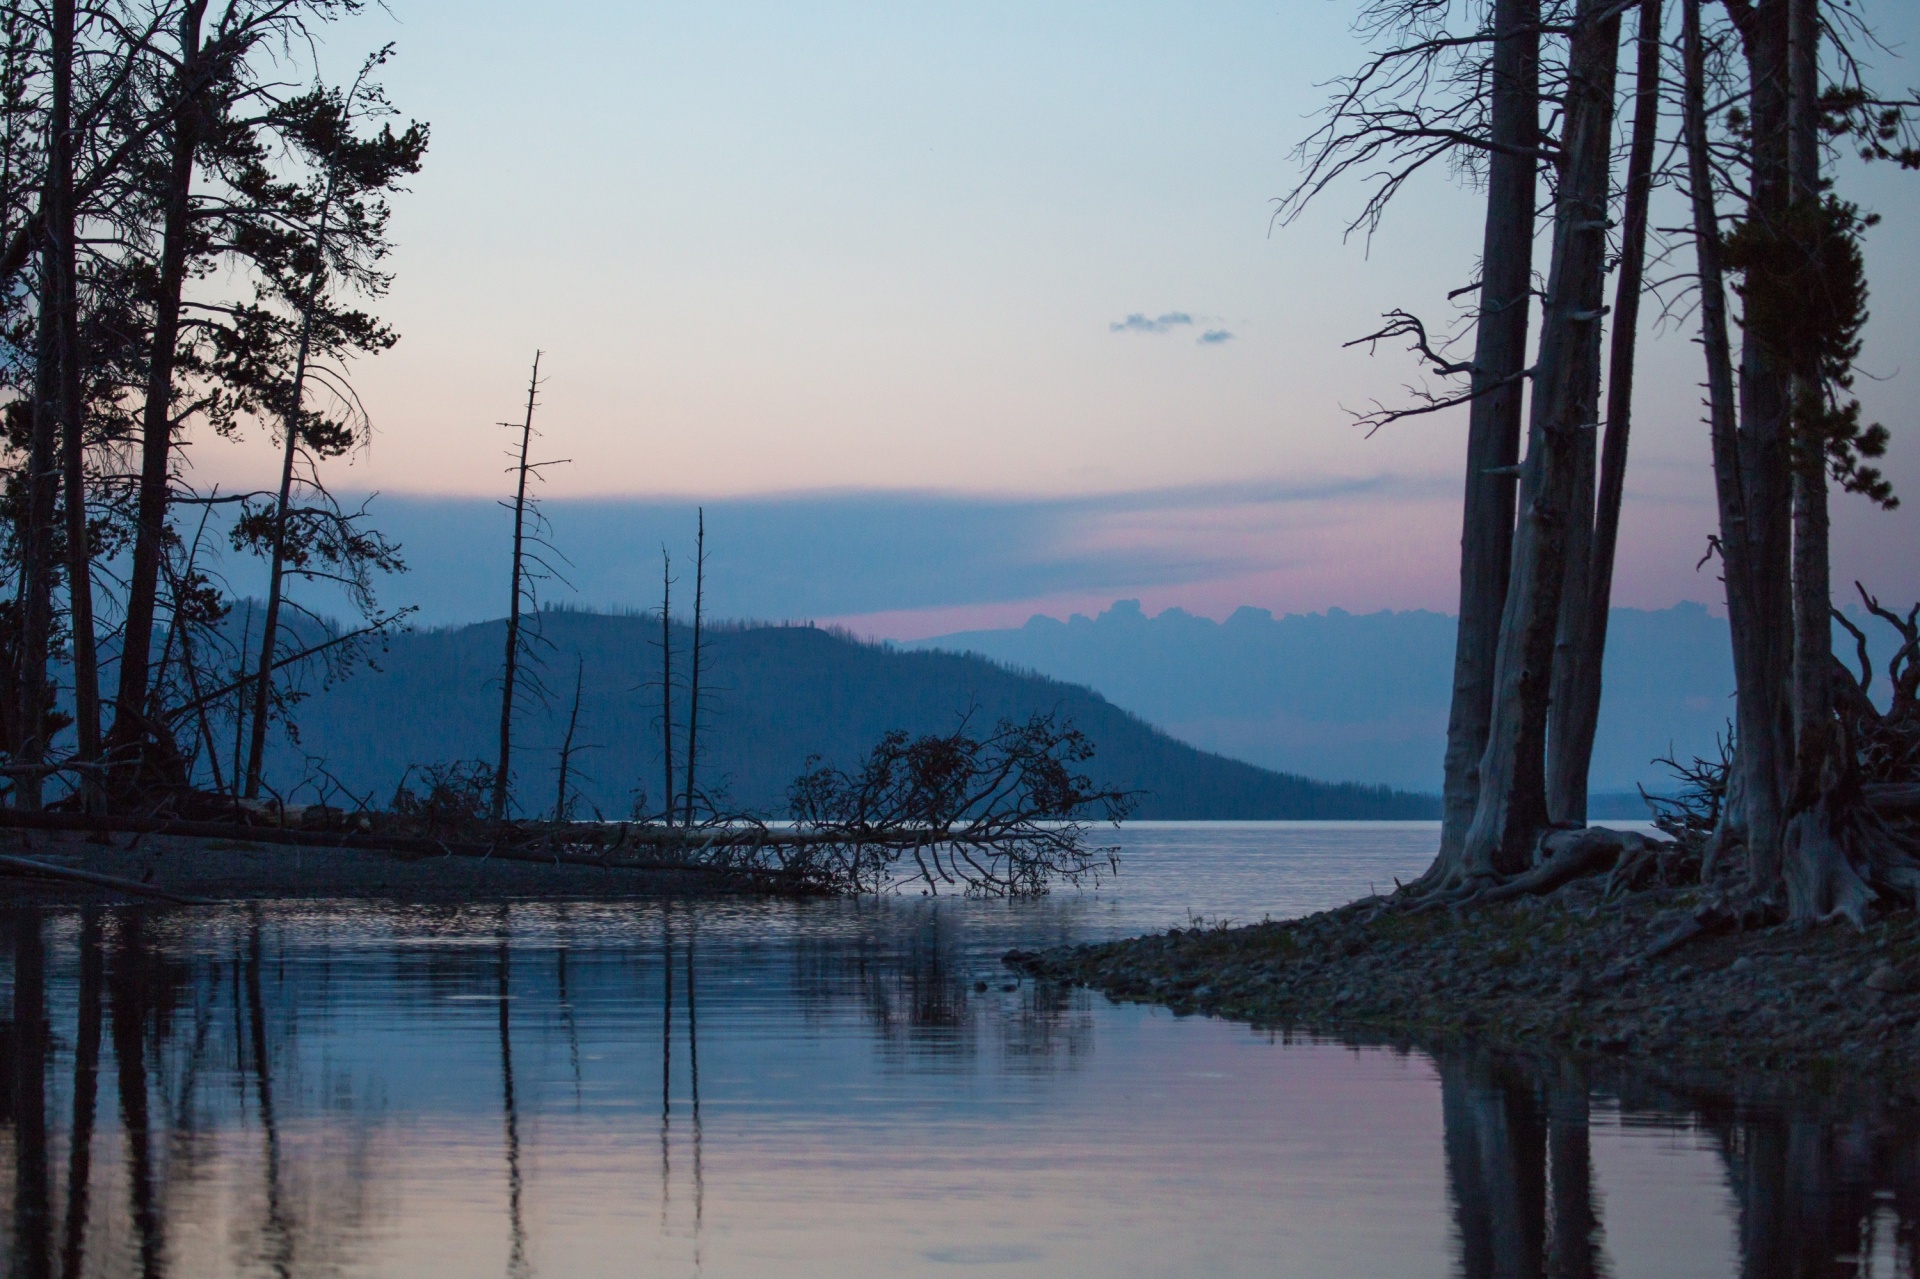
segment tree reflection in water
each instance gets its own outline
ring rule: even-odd
[[[585,918],[601,937],[582,948],[574,915],[533,906],[390,917],[412,942],[335,949],[330,921],[300,929],[270,909],[199,914],[121,910],[0,914],[0,958],[12,997],[0,1038],[0,1135],[5,1273],[25,1279],[202,1273],[208,1266],[290,1278],[374,1267],[405,1152],[378,1096],[417,1069],[451,1114],[492,1116],[504,1191],[505,1273],[531,1276],[541,1247],[530,1127],[568,1092],[581,1115],[585,1065],[615,1056],[638,1122],[612,1148],[648,1161],[656,1113],[662,1238],[689,1241],[699,1267],[710,1212],[701,1050],[715,1049],[721,1082],[749,1080],[757,1015],[776,1007],[816,1028],[857,1025],[887,1071],[945,1073],[983,1059],[1008,1072],[1058,1072],[1092,1060],[1096,1013],[1085,993],[1008,983],[967,947],[963,927],[943,911],[847,912],[837,928],[714,935],[700,907],[680,904]],[[1718,1155],[1737,1216],[1739,1272],[1748,1279],[1914,1274],[1920,1267],[1920,1117],[1894,1097],[1845,1094],[1783,1098],[1451,1048],[1433,1056],[1444,1139],[1427,1176],[1445,1176],[1459,1275],[1583,1279],[1611,1272],[1591,1129],[1621,1121],[1686,1129]],[[330,1039],[371,987],[403,1039],[383,1041],[419,1056],[389,1072],[339,1065]],[[701,1044],[701,1016],[719,1016],[719,1040]],[[221,1212],[229,1224],[217,1241],[206,1230]],[[608,1102],[605,1079],[594,1080],[594,1105]]]
[[[1907,1105],[1890,1105],[1885,1098],[1749,1097],[1736,1090],[1654,1083],[1626,1073],[1591,1086],[1572,1065],[1546,1066],[1462,1051],[1439,1060],[1445,1121],[1448,1186],[1458,1239],[1460,1272],[1468,1279],[1587,1279],[1605,1272],[1588,1134],[1590,1104],[1595,1096],[1618,1106],[1622,1114],[1680,1126],[1695,1125],[1714,1134],[1738,1209],[1741,1279],[1807,1279],[1920,1273],[1920,1126]]]

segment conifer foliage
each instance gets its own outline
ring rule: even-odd
[[[369,307],[389,287],[390,199],[424,161],[427,126],[400,122],[377,79],[392,50],[376,51],[346,84],[326,78],[318,36],[363,0],[41,0],[6,6],[0,22],[0,383],[4,393],[4,509],[0,514],[0,784],[12,806],[163,810],[191,795],[196,778],[238,798],[260,796],[266,730],[299,696],[300,681],[350,663],[358,644],[394,622],[376,597],[379,575],[403,568],[397,547],[329,494],[322,467],[365,443],[370,424],[351,382],[352,361],[388,349],[398,337]],[[279,484],[262,492],[200,492],[183,463],[182,444],[203,432],[274,449]],[[235,604],[219,571],[222,532],[231,552],[258,556],[268,571],[265,603]],[[361,616],[344,631],[302,601],[300,582],[337,586]]]

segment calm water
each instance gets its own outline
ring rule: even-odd
[[[861,903],[742,903],[351,911],[322,904],[6,916],[6,970],[18,1019],[6,1045],[0,1126],[1,1245],[16,1275],[875,1275],[1910,1275],[1920,1197],[1920,1134],[1900,1110],[1808,1104],[1773,1108],[1461,1053],[1438,1057],[1304,1041],[1011,981],[995,959],[1003,949],[1209,920],[1294,915],[1419,872],[1436,838],[1433,825],[1143,825],[1128,829],[1123,879],[1098,891],[1015,905],[920,898]]]

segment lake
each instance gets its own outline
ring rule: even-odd
[[[1272,1033],[1017,981],[997,961],[1006,949],[1312,911],[1420,873],[1438,837],[1436,824],[1141,824],[1121,833],[1123,875],[1097,889],[1014,903],[914,896],[855,902],[719,901],[404,909],[304,903],[4,914],[9,1023],[0,1084],[0,1238],[13,1275],[170,1276],[881,1276],[965,1273],[1000,1276],[1912,1275],[1920,1211],[1920,1126],[1900,1105],[1743,1095],[1451,1048],[1438,1055]]]

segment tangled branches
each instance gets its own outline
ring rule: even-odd
[[[1127,793],[1097,786],[1078,769],[1094,752],[1083,733],[1051,714],[1035,714],[1023,723],[1002,720],[982,738],[970,735],[964,722],[950,734],[911,738],[899,729],[886,734],[855,773],[824,765],[815,756],[790,789],[790,810],[803,841],[789,846],[787,868],[841,891],[875,891],[917,879],[935,893],[945,885],[987,896],[1043,894],[1055,878],[1072,883],[1118,868],[1114,849],[1087,846],[1087,816],[1118,824],[1131,806]],[[913,869],[902,878],[901,865],[911,857]]]

